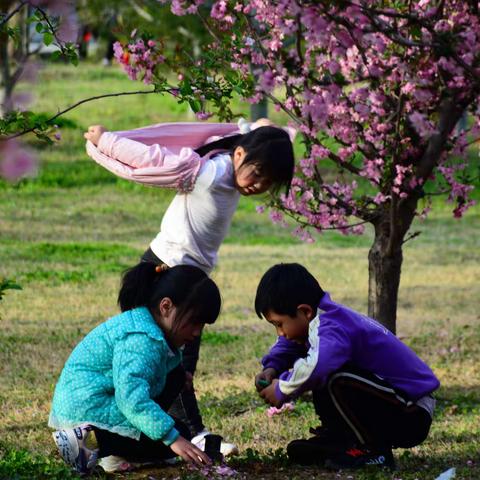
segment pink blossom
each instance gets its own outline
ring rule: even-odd
[[[22,178],[34,176],[37,170],[37,159],[30,150],[22,146],[14,140],[10,140],[6,141],[0,141],[0,176],[11,182],[16,182]]]
[[[225,477],[231,477],[237,475],[238,473],[237,471],[226,465],[219,465],[214,467],[215,473],[220,476]]]
[[[208,119],[213,116],[213,114],[208,112],[200,111],[195,114],[197,119],[203,121]]]
[[[377,195],[373,198],[373,202],[379,205],[383,203],[388,200],[388,199],[389,198],[382,193],[380,192],[376,194]]]
[[[333,60],[328,63],[328,69],[331,74],[334,75],[340,70],[340,68],[339,64],[335,61],[334,62]]]
[[[285,403],[279,408],[273,406],[269,407],[266,411],[267,416],[270,418],[274,417],[275,415],[279,415],[286,412],[290,412],[294,410],[295,406],[296,405],[292,402],[287,402],[289,403]]]
[[[268,92],[272,91],[275,85],[275,76],[273,72],[268,70],[260,74],[259,79],[259,84],[264,92]]]
[[[351,227],[351,233],[355,235],[361,235],[363,234],[365,229],[365,225],[361,224],[363,225],[358,225]]]
[[[302,241],[306,243],[314,243],[314,239],[311,234],[308,230],[302,227],[296,227],[292,232],[293,235],[297,237]]]
[[[212,5],[210,16],[218,20],[224,20],[227,12],[227,4],[226,0],[218,0]]]
[[[225,464],[217,465],[207,465],[203,467],[199,467],[193,464],[188,464],[189,469],[196,472],[209,479],[215,479],[219,478],[232,477],[238,475],[237,471]]]
[[[408,116],[418,134],[423,138],[429,138],[432,134],[437,133],[433,126],[431,122],[426,118],[426,116],[418,112],[414,112]]]
[[[283,214],[280,212],[276,210],[272,210],[269,215],[272,222],[277,224],[282,222],[283,220]]]
[[[130,79],[135,80],[139,77],[146,84],[150,84],[154,82],[155,68],[166,61],[165,56],[160,53],[158,43],[153,40],[144,41],[143,38],[135,38],[137,31],[135,30],[131,33],[132,42],[125,46],[116,41],[113,46],[114,52],[114,57],[123,67]]]
[[[329,149],[317,144],[315,144],[312,148],[312,155],[313,157],[322,158],[327,158],[329,157],[331,153]]]

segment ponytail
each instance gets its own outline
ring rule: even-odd
[[[141,262],[123,273],[120,291],[118,297],[118,304],[122,312],[142,306],[147,306],[152,295],[152,291],[156,276],[158,275],[156,271],[156,265],[149,262]]]
[[[200,147],[194,151],[202,157],[206,155],[212,151],[217,150],[233,152],[239,141],[243,136],[242,134],[237,134],[235,135],[227,136],[215,141],[211,142]]]
[[[179,265],[171,268],[163,269],[150,262],[141,262],[123,273],[118,299],[118,303],[122,312],[143,306],[148,308],[152,314],[158,311],[158,307],[161,300],[166,297],[170,298],[177,309],[176,318],[188,317],[188,321],[198,323],[214,323],[220,312],[221,300],[217,285],[198,267],[187,265]]]

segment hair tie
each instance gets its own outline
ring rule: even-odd
[[[164,263],[161,264],[156,266],[155,269],[156,273],[160,273],[165,271],[170,267],[166,264]]]

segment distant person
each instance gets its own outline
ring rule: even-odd
[[[269,191],[275,195],[282,188],[288,192],[294,169],[294,154],[289,134],[281,128],[274,127],[268,120],[262,119],[251,125],[241,123],[242,133],[237,124],[199,123],[179,123],[161,124],[124,132],[110,132],[100,125],[91,126],[85,134],[88,154],[104,167],[121,177],[149,185],[176,189],[177,193],[165,213],[158,233],[143,256],[142,260],[170,266],[185,264],[197,266],[209,274],[216,264],[218,251],[227,233],[241,195],[246,196],[262,194]],[[172,412],[189,426],[193,437],[192,442],[204,449],[205,436],[210,433],[204,426],[193,387],[184,391],[172,407]],[[200,341],[199,337],[186,345],[183,354],[183,364],[188,374],[193,377],[199,356]],[[221,451],[224,456],[236,453],[238,449],[233,443],[222,442]]]
[[[79,32],[78,49],[80,59],[86,59],[88,55],[88,48],[90,43],[93,39],[93,35],[92,31],[90,27],[86,25],[81,27]]]
[[[393,447],[410,448],[423,442],[429,433],[435,404],[432,394],[439,386],[439,382],[428,366],[408,347],[383,326],[374,320],[332,300],[327,292],[323,291],[315,278],[301,264],[276,264],[264,274],[258,286],[255,301],[255,312],[274,326],[279,337],[276,343],[262,360],[263,371],[255,377],[256,388],[265,401],[277,407],[307,391],[313,391],[313,403],[322,425],[309,431],[314,434],[313,438],[294,440],[288,445],[287,452],[291,461],[303,464],[321,464],[335,469],[358,468],[368,465],[394,468]]]
[[[112,35],[108,35],[107,39],[107,47],[105,51],[105,54],[102,60],[102,65],[104,66],[108,66],[112,65],[112,63],[114,56],[114,45],[117,40],[117,38]]]
[[[55,389],[48,426],[58,429],[53,435],[62,458],[80,474],[89,474],[100,458],[100,463],[107,472],[131,470],[137,463],[155,462],[179,456],[188,462],[201,466],[210,463],[208,456],[189,441],[191,437],[188,427],[166,412],[186,383],[185,371],[181,366],[181,347],[200,335],[205,324],[214,324],[220,310],[220,296],[217,286],[201,269],[193,266],[160,267],[152,263],[142,262],[124,274],[118,300],[122,313],[97,326],[77,345],[66,362]]]

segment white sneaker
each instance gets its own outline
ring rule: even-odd
[[[110,455],[111,456],[102,457],[98,463],[103,469],[107,473],[124,472],[128,472],[134,470],[138,468],[147,466],[154,465],[154,462],[131,462],[120,456]]]
[[[224,457],[238,455],[239,453],[238,447],[235,444],[222,441],[220,447],[220,451]],[[205,437],[211,433],[206,429],[205,429],[191,439],[191,442],[199,448],[204,451],[205,449]]]
[[[97,465],[98,459],[98,448],[91,448],[87,447],[88,440],[95,444],[94,434],[89,440],[90,435],[92,434],[93,428],[89,425],[82,425],[71,429],[58,430],[52,433],[55,442],[61,456],[64,461],[75,469],[75,471],[81,475],[86,475],[90,473],[93,468]]]

